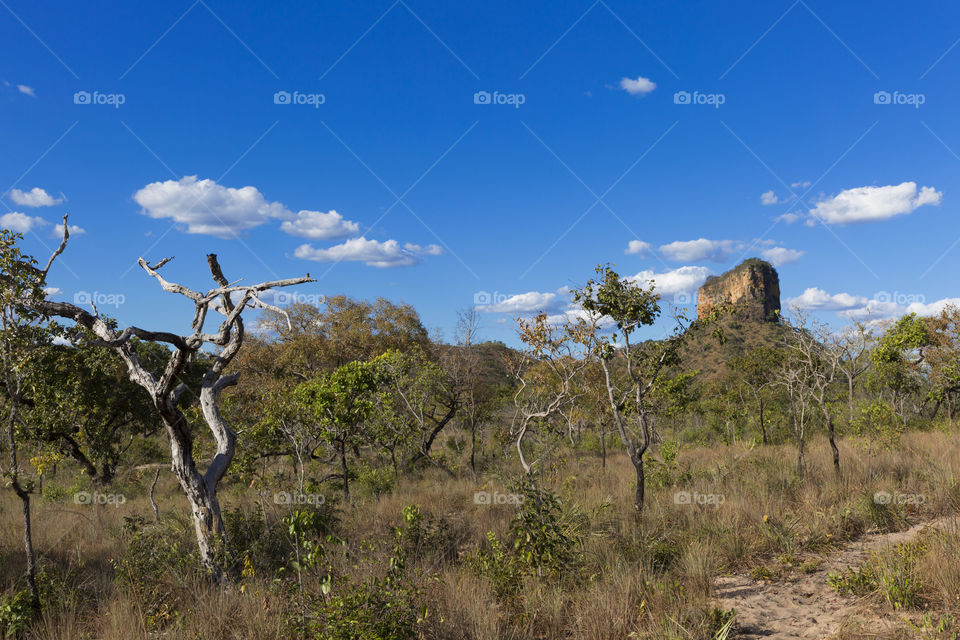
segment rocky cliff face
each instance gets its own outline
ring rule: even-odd
[[[698,318],[702,318],[714,307],[725,302],[733,304],[738,315],[754,320],[776,322],[781,308],[780,299],[779,277],[775,268],[767,262],[756,258],[751,258],[722,275],[709,278],[699,290],[698,295],[697,310]]]

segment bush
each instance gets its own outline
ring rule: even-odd
[[[519,512],[511,521],[510,532],[514,540],[514,547],[525,564],[538,575],[547,574],[557,576],[578,571],[584,563],[581,532],[568,521],[564,520],[559,498],[553,493],[539,487],[533,479],[528,477],[523,479],[513,487],[513,491],[524,498]]]
[[[166,517],[158,523],[147,523],[141,516],[125,517],[122,534],[127,543],[124,554],[115,564],[117,586],[129,597],[143,607],[146,626],[151,629],[162,628],[180,618],[179,608],[186,597],[186,583],[200,577],[203,573],[193,540],[193,527],[184,517]]]
[[[419,506],[407,506],[402,510],[408,529],[396,528],[393,551],[386,576],[375,576],[359,583],[351,583],[345,578],[334,580],[324,594],[320,595],[312,609],[317,613],[308,620],[300,619],[298,632],[316,640],[411,640],[421,637],[419,630],[427,615],[427,609],[420,607],[421,592],[407,575],[404,539],[422,517]]]
[[[16,592],[7,598],[0,600],[0,631],[5,639],[17,637],[24,632],[33,618],[34,612],[31,605],[30,592],[25,589]]]
[[[918,561],[924,553],[924,543],[917,541],[908,543],[898,544],[877,554],[875,558],[876,572],[879,588],[891,606],[896,610],[918,608],[922,603],[922,587],[917,571]]]

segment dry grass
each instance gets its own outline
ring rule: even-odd
[[[770,563],[794,567],[871,528],[893,528],[958,511],[960,454],[956,435],[937,432],[908,433],[897,451],[871,451],[852,438],[840,443],[844,476],[835,479],[825,441],[810,444],[805,477],[796,476],[792,446],[749,448],[722,445],[681,450],[676,469],[648,487],[648,504],[638,523],[632,509],[634,471],[623,455],[612,454],[604,470],[594,456],[571,456],[557,473],[542,478],[561,498],[565,510],[586,522],[582,575],[551,580],[526,577],[513,603],[497,600],[488,577],[472,571],[464,560],[485,541],[488,530],[505,540],[515,508],[474,503],[475,490],[507,492],[503,476],[484,476],[478,483],[431,470],[417,478],[401,479],[392,491],[381,497],[363,496],[341,512],[340,537],[348,541],[347,551],[328,557],[335,570],[362,579],[383,574],[402,507],[414,503],[444,528],[446,549],[417,548],[410,570],[422,587],[429,615],[422,630],[428,638],[568,638],[585,640],[623,638],[710,638],[715,624],[710,614],[713,577]],[[74,505],[69,493],[58,499],[38,499],[35,508],[35,544],[55,597],[28,637],[47,640],[152,638],[160,628],[183,638],[290,638],[286,619],[297,611],[289,593],[275,588],[272,574],[243,579],[243,587],[214,588],[174,567],[155,579],[169,583],[172,595],[166,609],[157,612],[155,603],[140,601],[115,583],[114,565],[128,549],[123,530],[125,517],[154,518],[143,490],[152,478],[133,480],[112,490],[128,496],[121,506]],[[960,613],[960,538],[955,531],[930,537],[920,570],[931,611]],[[7,491],[0,500],[0,585],[9,597],[22,570],[20,524],[15,500]],[[157,492],[163,519],[186,512],[180,492],[166,473]],[[254,490],[234,484],[221,497],[225,510],[240,506],[252,511],[260,501]],[[874,505],[872,497],[876,491],[924,496],[920,506]],[[675,504],[677,491],[719,497],[720,504]],[[47,485],[69,485],[74,481],[62,472]],[[281,515],[268,501],[268,519]]]

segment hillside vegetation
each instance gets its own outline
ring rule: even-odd
[[[717,590],[718,578],[732,576],[771,588],[814,574],[864,536],[908,530],[917,523],[951,521],[960,506],[960,450],[954,416],[960,381],[960,310],[948,308],[935,317],[905,316],[886,325],[822,326],[803,313],[785,314],[780,322],[751,323],[721,305],[659,342],[639,342],[636,331],[664,320],[658,294],[602,266],[574,297],[585,313],[556,324],[543,315],[516,319],[520,349],[479,340],[477,312],[463,311],[453,340],[433,340],[410,305],[333,296],[318,305],[269,306],[261,294],[310,277],[250,285],[230,285],[214,255],[207,256],[212,288],[201,293],[162,279],[162,263],[140,265],[172,295],[184,295],[197,306],[189,335],[170,334],[167,327],[120,327],[107,317],[46,297],[46,271],[18,251],[19,236],[5,231],[0,239],[4,430],[0,503],[0,632],[14,639],[134,638],[487,639],[733,638],[754,633]],[[955,638],[960,632],[960,534],[955,526],[943,526],[873,555],[860,566],[821,573],[836,597],[861,604],[852,618],[830,630],[836,637]]]

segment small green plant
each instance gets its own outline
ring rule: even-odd
[[[35,613],[31,605],[31,600],[29,591],[25,589],[16,592],[10,597],[0,602],[0,631],[4,634],[3,638],[15,638],[24,632],[31,621]]]
[[[909,618],[905,618],[910,627],[916,631],[922,640],[960,640],[960,631],[957,630],[958,626],[953,616],[949,614],[945,614],[935,618],[931,613],[924,613],[919,620],[915,622]]]
[[[522,480],[514,486],[514,491],[523,498],[520,510],[511,522],[510,532],[514,539],[514,547],[522,560],[532,571],[541,576],[546,574],[557,576],[577,571],[583,565],[582,540],[578,531],[564,519],[559,498],[553,493],[538,486],[533,479],[528,477]]]
[[[897,544],[892,548],[879,553],[875,558],[877,578],[882,592],[891,606],[896,610],[918,608],[922,603],[922,585],[917,574],[917,565],[924,551],[924,545],[919,540],[907,543]]]
[[[495,596],[502,602],[506,602],[521,589],[524,572],[524,567],[516,555],[508,552],[508,550],[493,532],[487,532],[487,548],[480,548],[473,552],[467,559],[467,565],[476,573],[489,579]]]
[[[736,613],[734,609],[727,610],[717,607],[713,607],[708,613],[708,624],[714,640],[727,640],[729,637],[736,619]]]
[[[189,578],[202,576],[203,571],[193,550],[192,527],[185,518],[178,516],[166,517],[158,523],[147,522],[142,516],[125,517],[121,536],[127,543],[123,556],[115,562],[115,581],[122,592],[143,606],[145,613],[145,623],[150,630],[165,628],[182,617],[179,609],[185,596],[183,586]]]
[[[420,628],[427,621],[428,609],[419,605],[422,593],[407,574],[403,540],[407,532],[401,527],[394,528],[394,545],[386,576],[369,578],[365,582],[352,584],[345,579],[324,582],[323,593],[312,608],[316,614],[300,620],[298,634],[317,640],[414,640],[421,637]],[[411,505],[403,508],[402,514],[408,528],[423,518],[419,506]]]
[[[842,571],[829,573],[827,579],[828,584],[834,588],[839,595],[865,595],[877,591],[878,585],[876,573],[869,563],[865,563],[861,568],[855,569],[848,567]]]
[[[777,577],[776,574],[764,565],[760,565],[750,570],[750,577],[756,581],[768,581],[773,580]]]

